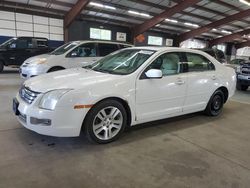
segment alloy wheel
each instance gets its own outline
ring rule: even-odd
[[[109,106],[100,110],[95,117],[93,123],[93,132],[95,136],[101,140],[109,140],[116,136],[118,134],[122,127],[123,123],[123,116],[120,110],[117,108],[113,106]]]

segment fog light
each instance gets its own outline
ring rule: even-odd
[[[51,120],[49,119],[40,119],[32,117],[30,119],[30,123],[35,125],[42,124],[46,126],[50,126],[51,124]]]

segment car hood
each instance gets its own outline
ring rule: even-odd
[[[44,93],[45,92],[52,90],[59,89],[80,89],[84,88],[88,86],[99,84],[105,84],[118,78],[122,76],[118,75],[115,75],[88,70],[83,68],[76,68],[72,69],[68,69],[41,75],[36,77],[34,77],[24,82],[24,85],[33,91],[40,92]]]
[[[30,64],[36,64],[38,63],[40,59],[45,59],[48,61],[46,62],[52,61],[57,58],[57,55],[43,54],[41,55],[39,55],[29,58],[26,60],[25,61],[23,64],[23,65],[27,65],[26,66]]]
[[[47,59],[50,55],[48,54],[44,54],[35,56],[29,58],[24,61],[23,65],[26,64],[26,65],[31,64],[36,64],[40,59],[45,58]]]

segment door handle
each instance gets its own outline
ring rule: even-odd
[[[186,84],[184,83],[186,82],[181,79],[177,79],[177,81],[175,82],[177,85],[181,85]]]
[[[217,79],[215,75],[212,75],[211,79],[214,80],[216,80]]]

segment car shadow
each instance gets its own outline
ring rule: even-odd
[[[190,114],[177,117],[160,120],[146,123],[134,126],[127,128],[122,136],[117,140],[111,143],[102,145],[103,144],[90,143],[84,134],[82,134],[78,137],[68,137],[70,138],[44,136],[33,132],[26,129],[22,129],[22,132],[25,131],[25,134],[18,138],[26,137],[22,139],[26,140],[28,137],[27,144],[30,145],[36,145],[36,149],[40,147],[44,149],[48,147],[48,148],[52,148],[57,152],[62,151],[66,151],[65,150],[74,152],[84,148],[84,152],[99,151],[103,149],[115,147],[124,145],[133,142],[137,142],[146,139],[150,137],[156,137],[163,134],[170,134],[175,132],[179,130],[182,130],[197,126],[201,126],[207,123],[215,121],[220,117],[208,117],[200,113],[193,113],[195,114]],[[22,141],[23,144],[26,141]]]

